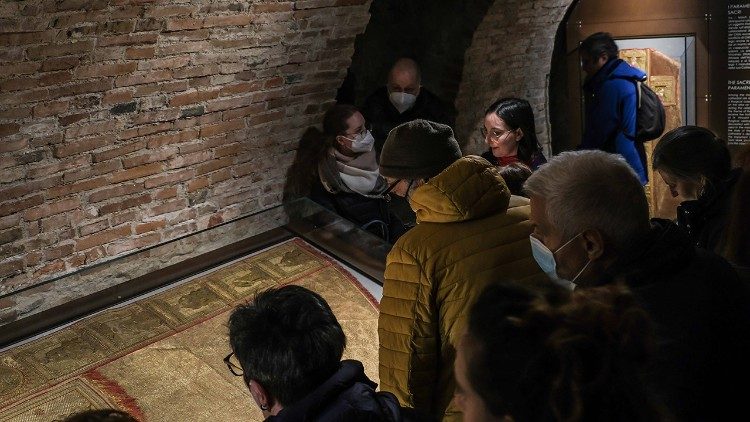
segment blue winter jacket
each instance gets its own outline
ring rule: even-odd
[[[598,149],[621,154],[638,175],[643,185],[647,183],[648,178],[644,163],[634,140],[636,132],[636,86],[633,80],[642,81],[646,80],[646,74],[641,70],[632,66],[620,59],[611,59],[597,73],[587,79],[583,86],[585,97],[585,122],[583,139],[579,149]]]

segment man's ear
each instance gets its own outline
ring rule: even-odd
[[[273,404],[272,399],[265,388],[261,384],[251,379],[248,383],[248,387],[253,398],[257,405],[263,410],[268,410]]]
[[[605,252],[605,240],[601,232],[596,229],[588,229],[583,232],[581,236],[583,240],[585,250],[589,260],[594,261],[602,257]]]

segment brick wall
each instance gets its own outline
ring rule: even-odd
[[[537,134],[546,154],[549,147],[547,109],[547,88],[556,31],[572,0],[496,0],[475,32],[471,47],[466,51],[463,75],[455,105],[458,112],[456,127],[457,137],[461,142],[464,153],[481,153],[487,148],[479,133],[485,109],[496,100],[505,96],[516,96],[527,99],[531,103],[535,113]]]
[[[158,244],[280,203],[285,174],[303,130],[320,121],[324,107],[331,103],[350,63],[356,34],[362,33],[368,20],[369,0],[232,1],[218,0],[43,0],[0,2],[0,295],[140,248]]]

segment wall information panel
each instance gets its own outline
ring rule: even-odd
[[[750,1],[729,1],[727,5],[727,135],[728,144],[733,145],[742,145],[750,142]]]

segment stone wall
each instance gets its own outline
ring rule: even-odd
[[[0,278],[0,295],[138,249],[155,245],[280,203],[285,176],[303,130],[319,122],[324,108],[331,103],[351,61],[355,36],[363,32],[368,21],[369,0],[232,1],[222,0],[43,0],[0,2]]]
[[[475,33],[471,47],[466,51],[463,76],[455,105],[458,112],[456,126],[457,138],[461,140],[464,153],[481,153],[487,148],[479,133],[485,109],[497,99],[507,96],[516,96],[527,99],[531,103],[535,113],[537,134],[546,154],[549,154],[549,135],[547,109],[547,90],[556,31],[572,0],[496,0]]]

